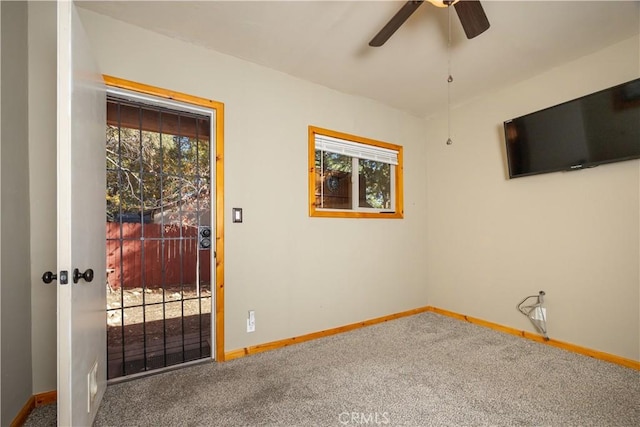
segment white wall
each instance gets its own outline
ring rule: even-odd
[[[29,9],[29,161],[30,203],[31,231],[31,282],[33,394],[56,390],[56,292],[57,282],[47,285],[42,282],[41,277],[45,271],[56,272],[56,116],[50,113],[56,109],[56,2],[29,2]]]
[[[520,329],[533,330],[528,320],[516,310],[516,304],[523,298],[543,290],[547,293],[548,329],[550,337],[636,360],[640,360],[640,268],[639,209],[640,161],[633,160],[570,173],[553,173],[509,180],[506,165],[502,124],[505,120],[640,77],[639,38],[633,38],[530,79],[453,109],[453,146],[446,146],[446,117],[436,117],[428,122],[427,179],[428,208],[426,214],[428,233],[426,261],[429,304]]]
[[[426,239],[424,215],[426,211],[424,121],[369,100],[347,95],[249,63],[143,30],[90,12],[80,11],[103,73],[216,100],[225,103],[225,345],[227,351],[247,346],[296,336],[426,305],[425,260]],[[373,220],[309,218],[307,188],[307,125],[314,125],[403,145],[405,150],[405,220]],[[256,310],[257,326],[255,333],[246,334],[247,310]],[[229,216],[232,207],[243,207],[244,224],[231,224]]]
[[[0,291],[2,295],[0,311],[1,324],[0,361],[1,416],[0,425],[9,425],[32,394],[31,381],[31,325],[29,263],[28,134],[27,109],[27,5],[23,2],[1,2],[1,27],[1,103],[1,162],[0,166],[1,182],[0,196],[2,208],[0,220],[1,238],[0,244],[1,252]]]

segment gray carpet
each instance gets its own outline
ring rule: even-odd
[[[423,313],[346,333],[224,363],[208,363],[109,386],[95,422],[96,426],[242,426],[255,425],[278,426],[403,425],[414,426],[466,426],[489,425],[512,426],[640,426],[640,372],[431,313]],[[51,421],[35,420],[38,411],[34,411],[26,426],[51,425]]]

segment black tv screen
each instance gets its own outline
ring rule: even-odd
[[[640,78],[586,96],[516,118],[504,122],[507,158],[510,178],[559,171],[575,170],[592,167],[602,164],[640,158]]]

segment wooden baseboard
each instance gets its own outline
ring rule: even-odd
[[[422,307],[394,314],[367,320],[339,327],[325,330],[304,335],[252,346],[230,351],[225,353],[225,361],[231,360],[249,355],[280,348],[303,342],[325,337],[376,324],[428,311],[429,307]]]
[[[57,391],[52,391],[41,393],[31,396],[9,426],[14,427],[20,427],[24,425],[28,417],[34,408],[48,404],[53,403],[57,401]]]
[[[37,394],[34,396],[35,400],[35,407],[37,407],[45,405],[56,402],[57,400],[57,392],[58,391],[55,390],[51,391]]]
[[[574,344],[552,339],[546,340],[540,335],[491,322],[442,309],[435,307],[427,307],[427,311],[465,321],[502,332],[522,337],[531,340],[562,349],[597,359],[613,363],[636,370],[640,370],[640,361],[629,359],[619,356],[599,351],[579,346]]]
[[[24,425],[28,417],[31,412],[35,407],[35,397],[31,396],[16,416],[10,425],[12,427],[20,427]]]
[[[341,333],[403,317],[409,316],[424,312],[431,312],[471,323],[548,345],[616,364],[640,371],[640,362],[630,359],[553,339],[546,340],[540,335],[491,322],[431,306],[427,306],[403,312],[364,321],[304,335],[243,348],[226,352],[224,360],[226,361],[266,351],[273,350],[295,344]]]

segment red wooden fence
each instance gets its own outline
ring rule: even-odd
[[[201,284],[210,284],[210,265],[211,250],[200,250],[200,257],[198,266],[198,252],[197,227],[171,225],[107,222],[106,226],[108,282],[111,288],[135,288],[144,286],[151,288],[169,287],[179,285],[195,285],[197,278],[196,274],[199,269]],[[122,225],[122,253],[120,249],[120,229]],[[144,240],[141,236],[144,228]],[[161,241],[155,239],[164,237]]]

